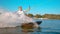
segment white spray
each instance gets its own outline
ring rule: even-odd
[[[34,22],[33,19],[28,17],[24,13],[20,14],[20,12],[18,11],[16,13],[13,13],[13,12],[8,12],[8,11],[2,10],[0,9],[0,29],[1,27],[16,27],[16,26],[20,26],[22,23],[29,23],[29,22]],[[23,12],[23,11],[22,12]]]

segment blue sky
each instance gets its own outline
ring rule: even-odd
[[[60,0],[0,0],[0,7],[2,7],[11,11],[12,12],[13,12],[17,11],[19,6],[22,6],[23,8],[23,10],[25,10],[30,6],[31,9],[30,10],[28,13],[37,14],[43,14],[41,15],[46,14],[60,14]]]

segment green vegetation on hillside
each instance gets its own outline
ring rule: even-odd
[[[52,14],[46,14],[42,15],[38,14],[34,15],[33,14],[29,14],[26,16],[38,18],[43,18],[54,19],[60,19],[60,15]]]

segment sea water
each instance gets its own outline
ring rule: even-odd
[[[0,34],[60,34],[60,20],[57,20],[55,19],[55,20],[54,19],[42,19],[43,20],[37,19],[38,20],[43,22],[39,25],[39,28],[36,28],[36,29],[32,29],[33,30],[33,32],[23,32],[21,27],[16,27],[17,25],[21,25],[21,24],[24,20],[22,20],[20,16],[18,16],[16,13],[8,12],[7,11],[5,12],[5,10],[0,10]],[[15,28],[9,28],[9,27],[15,27]],[[7,27],[7,28],[4,28],[4,27]],[[29,22],[31,21],[29,20]],[[24,18],[24,17],[23,17]],[[35,20],[36,21],[36,20]],[[2,27],[3,27],[3,28]]]
[[[43,19],[41,24],[39,25],[40,29],[38,29],[38,28],[34,30],[35,29],[31,29],[35,31],[31,32],[23,32],[21,28],[20,27],[14,28],[6,28],[2,29],[1,27],[0,32],[0,34],[60,34],[60,20],[48,19],[44,20],[46,19]]]

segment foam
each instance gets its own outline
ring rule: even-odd
[[[18,11],[16,13],[10,12],[3,10],[0,9],[0,28],[3,27],[15,27],[19,25],[19,27],[22,23],[26,23],[33,22],[33,19],[28,17],[24,14],[18,15],[18,12],[17,14]]]

